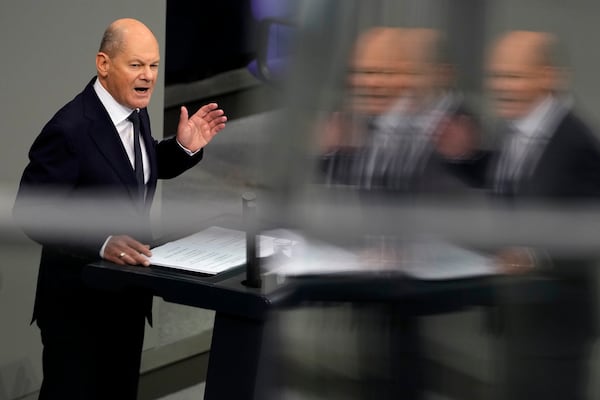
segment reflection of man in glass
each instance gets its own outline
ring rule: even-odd
[[[600,196],[600,148],[591,131],[573,112],[560,94],[563,87],[561,72],[556,63],[556,38],[546,33],[530,32],[509,32],[497,42],[490,57],[488,82],[497,115],[503,119],[509,129],[493,172],[493,191],[499,195],[516,198],[564,199]],[[537,398],[554,399],[578,399],[585,398],[587,366],[594,328],[592,274],[587,272],[583,261],[568,261],[554,259],[547,274],[558,279],[555,288],[560,294],[550,303],[514,308],[506,316],[508,396],[513,399]]]
[[[329,171],[332,181],[359,186],[363,189],[402,192],[438,192],[462,185],[446,173],[434,151],[433,143],[442,130],[460,127],[473,133],[473,122],[464,109],[461,96],[452,87],[453,70],[445,58],[444,43],[441,33],[432,29],[373,28],[360,36],[355,47],[352,62],[352,69],[348,81],[351,92],[348,99],[350,119],[344,119],[346,125],[340,129],[344,132],[338,135],[361,147],[359,151],[346,152]]]
[[[345,110],[335,116],[326,133],[330,152],[325,164],[325,174],[329,183],[346,185],[392,198],[396,195],[446,193],[465,190],[466,185],[447,170],[444,159],[436,153],[434,144],[444,130],[462,130],[464,136],[475,136],[474,119],[466,112],[461,95],[452,88],[453,69],[446,59],[444,40],[440,32],[433,29],[413,28],[408,29],[376,27],[361,34],[355,45],[348,82],[349,90]],[[353,311],[353,322],[359,327],[357,345],[362,368],[360,377],[366,392],[361,398],[373,398],[373,390],[379,391],[377,398],[424,398],[424,367],[418,325],[419,310],[413,306],[394,304],[355,304]],[[366,268],[399,267],[400,239],[373,232],[373,237],[365,238],[365,250],[360,254]],[[362,204],[376,208],[376,202]],[[372,200],[371,196],[365,196],[365,200]]]
[[[492,97],[493,107],[502,125],[501,144],[497,152],[473,152],[466,169],[482,185],[486,185],[497,199],[507,200],[514,204],[526,200],[570,202],[600,197],[600,148],[592,132],[574,113],[562,93],[564,89],[563,74],[557,63],[557,39],[550,34],[538,32],[514,31],[502,36],[494,45],[487,64],[488,76],[487,84]],[[519,304],[513,301],[510,291],[502,292],[509,305],[502,303],[502,324],[506,347],[506,399],[580,399],[585,398],[587,365],[595,332],[594,289],[591,261],[558,254],[531,250],[508,249],[501,252],[499,259],[505,272],[530,271],[551,278],[548,284],[553,294],[551,299],[545,298],[538,302]],[[459,153],[469,153],[468,148],[462,148]]]
[[[592,133],[573,113],[565,99],[560,97],[563,86],[561,70],[555,64],[555,39],[547,34],[532,32],[512,32],[503,37],[497,44],[490,58],[488,86],[493,97],[494,108],[498,116],[506,122],[508,134],[495,170],[495,191],[505,194],[551,197],[570,197],[597,196],[600,192],[600,183],[598,179],[598,146]]]

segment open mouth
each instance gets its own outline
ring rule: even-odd
[[[520,100],[515,98],[509,97],[495,97],[495,101],[502,104],[516,104],[520,103]]]
[[[149,90],[149,88],[140,87],[136,87],[135,90],[137,93],[144,94],[148,92]]]

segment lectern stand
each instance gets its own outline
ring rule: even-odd
[[[133,266],[121,266],[105,261],[99,261],[85,266],[83,273],[87,285],[107,290],[144,289],[166,301],[215,311],[215,317],[204,400],[234,399],[239,400],[264,400],[256,397],[257,381],[268,319],[273,310],[297,305],[304,301],[332,301],[396,303],[410,305],[405,312],[424,314],[455,311],[469,305],[489,305],[494,303],[493,289],[505,285],[516,286],[524,296],[517,301],[531,301],[530,297],[550,297],[543,279],[519,279],[485,278],[438,282],[427,282],[408,279],[399,275],[384,275],[321,276],[308,279],[298,279],[281,284],[262,283],[261,288],[243,284],[247,277],[244,265],[217,275],[207,276],[174,269]]]
[[[204,398],[208,400],[237,399],[255,399],[254,395],[262,340],[268,315],[273,308],[284,305],[292,292],[289,286],[280,286],[269,289],[261,288],[249,288],[241,283],[245,278],[245,268],[241,267],[215,276],[198,276],[184,271],[159,269],[151,267],[121,266],[105,261],[98,261],[85,267],[84,278],[89,285],[109,290],[145,289],[169,302],[213,310],[215,311],[215,319],[209,359],[208,373]]]

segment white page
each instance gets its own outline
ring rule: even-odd
[[[246,239],[245,232],[241,231],[213,226],[202,231],[165,244],[152,249],[152,255],[149,259],[152,265],[168,267],[210,274],[216,274],[246,263]],[[265,257],[273,253],[273,237],[259,236],[259,257]]]

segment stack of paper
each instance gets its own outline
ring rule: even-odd
[[[149,260],[152,265],[168,267],[209,274],[216,274],[246,263],[246,234],[242,231],[213,226],[197,233],[165,244],[152,249],[152,256]],[[259,257],[265,257],[273,254],[276,238],[265,236],[259,236]]]

